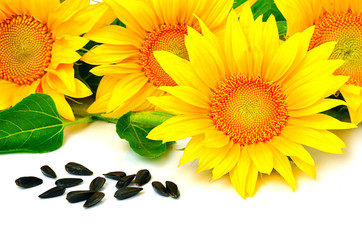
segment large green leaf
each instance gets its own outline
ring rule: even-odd
[[[38,93],[27,97],[10,109],[0,112],[0,153],[24,152],[35,153],[41,153],[53,151],[61,147],[63,140],[64,123],[57,111],[54,102],[50,96]]]
[[[167,119],[173,115],[167,113],[157,112],[145,112],[135,113],[132,116],[132,111],[120,117],[116,125],[116,131],[120,138],[124,139],[128,141],[133,151],[142,156],[148,158],[156,158],[164,154],[167,148],[167,145],[162,143],[162,141],[156,141],[145,138],[151,130],[156,126],[160,124]]]

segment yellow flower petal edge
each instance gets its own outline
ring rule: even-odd
[[[175,103],[174,113],[178,114],[152,130],[147,137],[154,140],[173,141],[191,137],[179,164],[182,165],[198,159],[198,171],[212,169],[213,180],[228,174],[233,185],[239,195],[244,198],[254,196],[257,181],[260,174],[270,174],[274,168],[295,191],[296,185],[290,160],[294,160],[297,167],[315,179],[314,160],[302,145],[308,146],[324,151],[334,153],[342,153],[341,149],[345,147],[344,143],[327,129],[343,129],[356,128],[354,124],[342,122],[319,112],[346,103],[342,101],[325,99],[338,90],[349,78],[345,76],[333,76],[333,72],[345,62],[328,59],[328,53],[333,50],[335,44],[327,44],[308,51],[309,41],[313,34],[313,27],[290,38],[284,43],[280,43],[275,19],[271,17],[266,23],[253,19],[249,4],[244,4],[237,15],[233,10],[228,17],[224,34],[218,37],[209,31],[200,19],[203,35],[196,31],[190,31],[185,41],[189,56],[189,61],[183,61],[176,55],[163,51],[154,52],[155,57],[164,70],[177,82],[178,86],[161,88],[171,96],[149,98],[154,105],[171,109]],[[244,28],[245,21],[249,23],[249,28]],[[173,64],[180,61],[183,64]]]
[[[311,50],[320,45],[327,42],[336,41],[337,43],[333,50],[329,55],[329,59],[341,59],[346,62],[333,73],[336,75],[345,75],[351,77],[344,86],[339,89],[347,103],[352,123],[359,124],[362,120],[362,26],[362,2],[359,0],[325,0],[321,1],[313,0],[296,0],[292,1],[286,0],[275,0],[276,4],[288,22],[288,35],[291,36],[312,26],[316,28],[309,45],[309,49]]]
[[[233,0],[174,0],[170,1],[160,0],[141,0],[137,1],[121,0],[103,0],[113,10],[116,15],[127,27],[115,26],[109,26],[89,32],[85,35],[87,39],[104,44],[93,49],[83,56],[82,60],[90,64],[98,65],[90,71],[99,76],[104,76],[98,89],[96,100],[87,111],[91,113],[104,113],[108,116],[120,116],[131,110],[135,111],[154,110],[155,106],[147,101],[147,97],[154,96],[162,96],[166,94],[158,87],[167,86],[177,86],[177,80],[172,78],[163,70],[154,57],[153,51],[167,51],[177,55],[181,58],[180,62],[190,60],[185,44],[184,36],[193,30],[201,33],[201,28],[195,15],[202,19],[206,27],[219,36],[223,31],[228,14],[232,8]],[[125,85],[124,80],[133,86],[127,95],[119,97],[124,92],[120,92],[121,86]],[[113,89],[109,94],[105,89]],[[138,96],[146,96],[141,98]]]
[[[89,0],[67,0],[62,3],[58,0],[1,0],[0,6],[0,111],[13,106],[31,93],[39,92],[48,94],[52,97],[61,116],[69,120],[74,120],[74,114],[66,100],[66,96],[81,98],[91,95],[91,91],[80,81],[74,77],[73,64],[81,58],[77,51],[87,44],[88,40],[79,36],[93,29],[109,24],[115,17],[108,7],[104,4],[89,5]]]

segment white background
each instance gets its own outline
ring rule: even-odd
[[[333,155],[309,149],[316,162],[317,180],[312,179],[305,174],[294,168],[297,181],[297,189],[295,193],[276,173],[263,177],[253,198],[242,199],[233,188],[227,176],[210,183],[211,172],[196,173],[196,164],[178,167],[178,163],[183,151],[171,151],[161,158],[154,160],[141,158],[130,150],[127,142],[118,138],[114,124],[96,122],[65,128],[65,144],[59,150],[44,154],[18,154],[0,155],[0,180],[1,186],[0,209],[1,224],[0,239],[186,239],[262,239],[362,239],[362,188],[361,183],[362,161],[362,128],[336,132],[345,142],[348,148],[344,150],[344,155]],[[81,163],[93,171],[95,175],[82,177],[84,181],[81,185],[68,189],[67,191],[88,189],[90,181],[106,172],[123,170],[128,174],[136,173],[139,169],[148,168],[152,175],[152,181],[174,181],[180,188],[181,196],[178,200],[163,197],[155,193],[150,183],[146,184],[143,192],[136,197],[120,201],[113,197],[116,181],[108,179],[102,190],[106,195],[101,204],[88,209],[83,208],[83,202],[71,204],[66,199],[66,195],[50,199],[39,199],[38,195],[54,186],[55,180],[43,176],[40,170],[41,165],[48,165],[54,169],[59,178],[74,177],[65,171],[64,165],[71,161]],[[15,185],[16,178],[29,175],[39,177],[44,180],[42,185],[29,189],[22,189]],[[180,141],[173,147],[182,148],[186,141]]]
[[[178,163],[183,151],[172,151],[157,160],[143,159],[130,150],[127,142],[119,139],[116,133],[114,124],[96,123],[68,127],[65,132],[65,142],[63,147],[55,152],[43,154],[20,154],[0,155],[0,220],[0,239],[110,239],[235,239],[344,239],[353,240],[362,239],[362,188],[361,184],[362,160],[362,128],[336,132],[345,142],[348,148],[344,150],[344,155],[333,155],[309,149],[316,162],[317,180],[312,179],[294,167],[297,183],[297,189],[294,193],[275,171],[269,176],[263,176],[263,181],[259,183],[254,197],[244,200],[234,190],[227,176],[210,183],[211,172],[195,173],[197,164],[178,167]],[[66,195],[51,199],[39,199],[38,195],[54,186],[55,180],[43,176],[40,170],[41,166],[48,165],[54,169],[59,178],[74,177],[65,171],[64,165],[71,161],[78,162],[93,170],[94,175],[83,177],[84,183],[65,192],[88,189],[90,181],[106,172],[123,170],[128,174],[136,173],[140,169],[148,168],[152,175],[151,181],[174,181],[180,187],[181,197],[177,200],[160,196],[154,192],[150,183],[144,186],[144,191],[136,197],[120,201],[113,197],[116,181],[108,179],[102,190],[106,195],[101,204],[88,209],[83,208],[83,202],[71,204],[65,199]],[[15,179],[28,175],[40,177],[45,181],[42,185],[29,189],[22,189],[15,185]],[[182,148],[186,141],[176,143],[175,148]]]

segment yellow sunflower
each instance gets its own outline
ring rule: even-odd
[[[93,49],[83,56],[82,60],[90,64],[99,65],[91,70],[93,74],[103,76],[97,91],[96,101],[87,109],[91,113],[106,113],[110,116],[120,116],[131,110],[135,111],[148,110],[154,107],[147,101],[147,97],[163,95],[163,91],[157,89],[161,86],[175,86],[176,82],[162,69],[153,56],[153,51],[164,50],[175,54],[184,59],[188,59],[188,54],[184,42],[184,36],[187,32],[188,27],[199,30],[198,20],[193,15],[197,14],[214,33],[221,33],[226,21],[227,16],[233,5],[233,0],[153,0],[104,0],[113,10],[119,19],[128,27],[110,26],[87,33],[84,37],[103,44]]]
[[[100,24],[99,19],[103,18],[102,23],[106,19],[110,20],[108,7],[104,4],[89,5],[89,0],[66,0],[61,5],[59,0],[0,0],[0,7],[0,111],[9,108],[31,93],[40,92],[50,95],[55,102],[59,112],[65,119],[74,120],[73,112],[65,99],[65,95],[76,98],[81,98],[91,95],[91,91],[79,80],[74,78],[73,64],[81,57],[76,51],[84,46],[89,41],[79,36]]]
[[[315,26],[315,30],[308,49],[312,49],[324,43],[332,41],[337,41],[335,48],[331,54],[329,59],[344,59],[346,63],[335,71],[335,75],[346,75],[351,77],[346,84],[339,89],[347,103],[352,123],[357,124],[362,121],[362,1],[358,0],[295,0],[291,1],[287,0],[274,0],[286,19],[288,24],[288,35],[290,36],[311,26]]]
[[[233,10],[227,20],[226,30],[222,42],[200,21],[203,35],[189,27],[185,42],[189,57],[189,61],[164,51],[154,53],[159,63],[178,85],[174,87],[160,87],[170,96],[152,97],[148,98],[152,103],[177,115],[152,130],[147,137],[154,140],[173,141],[191,137],[180,161],[180,165],[198,159],[198,171],[212,169],[213,181],[228,173],[234,187],[242,197],[253,196],[259,173],[268,174],[274,169],[285,179],[294,191],[296,184],[288,157],[303,171],[315,179],[314,161],[311,156],[301,145],[309,146],[327,152],[341,154],[345,145],[339,138],[326,129],[345,129],[355,127],[352,123],[344,123],[320,112],[345,103],[341,100],[325,99],[349,79],[345,76],[333,76],[333,72],[343,64],[343,60],[327,60],[336,43],[324,44],[308,52],[308,45],[313,33],[313,27],[295,35],[282,44],[279,40],[277,25],[272,15],[265,24],[259,18],[254,22],[250,6],[244,4],[239,21],[236,14]]]

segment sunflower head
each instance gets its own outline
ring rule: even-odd
[[[315,31],[312,37],[309,47],[310,50],[322,44],[333,41],[337,42],[334,49],[330,55],[330,59],[341,59],[346,62],[334,72],[335,75],[345,75],[350,77],[346,84],[339,89],[347,103],[352,122],[356,124],[362,121],[362,6],[359,0],[323,0],[325,1],[303,0],[290,1],[282,0],[276,0],[276,4],[287,20],[288,24],[288,33],[290,36],[311,26],[315,26]]]
[[[180,0],[168,1],[166,5],[163,0],[150,1],[146,0],[137,1],[119,0],[104,0],[117,16],[127,27],[111,26],[87,33],[84,37],[103,44],[84,55],[82,60],[90,64],[99,65],[90,71],[96,75],[104,76],[98,88],[96,100],[87,111],[94,113],[103,112],[110,116],[120,116],[131,110],[136,111],[155,109],[154,105],[150,104],[146,99],[150,96],[160,96],[166,94],[159,87],[176,86],[176,82],[163,69],[154,57],[154,51],[166,51],[174,54],[185,60],[189,60],[188,54],[185,43],[185,37],[188,33],[189,28],[201,31],[195,14],[202,19],[211,31],[218,34],[222,32],[229,12],[233,4],[233,0]]]
[[[333,72],[344,64],[343,60],[329,60],[336,43],[323,44],[308,52],[309,45],[314,31],[313,27],[288,39],[285,43],[280,44],[276,20],[272,17],[264,24],[259,17],[255,22],[249,5],[245,3],[240,11],[239,19],[235,12],[231,12],[228,18],[224,35],[218,37],[210,31],[200,19],[202,34],[190,28],[184,42],[189,56],[188,60],[164,51],[154,53],[156,59],[168,75],[178,84],[174,87],[160,87],[171,96],[155,97],[148,98],[152,103],[177,115],[152,130],[148,137],[155,140],[174,141],[190,137],[183,156],[180,161],[180,165],[198,159],[198,171],[212,169],[212,179],[217,179],[228,173],[232,183],[237,191],[242,197],[253,196],[259,174],[270,174],[274,168],[289,184],[294,191],[296,185],[289,159],[310,176],[315,178],[314,161],[302,145],[308,146],[331,153],[341,153],[341,148],[345,147],[342,141],[327,130],[351,128],[356,126],[341,122],[329,116],[319,113],[345,103],[339,100],[324,99],[336,91],[349,79],[344,76],[334,76]]]
[[[3,94],[0,98],[0,110],[13,106],[23,98],[34,92],[42,92],[50,95],[55,102],[58,110],[63,117],[70,120],[74,119],[73,113],[64,96],[79,98],[89,96],[92,92],[79,80],[74,78],[73,64],[82,57],[76,52],[89,41],[79,36],[84,33],[109,22],[113,16],[109,18],[109,10],[104,4],[90,5],[88,0],[66,0],[61,3],[57,0],[3,0],[0,4],[0,90]]]

